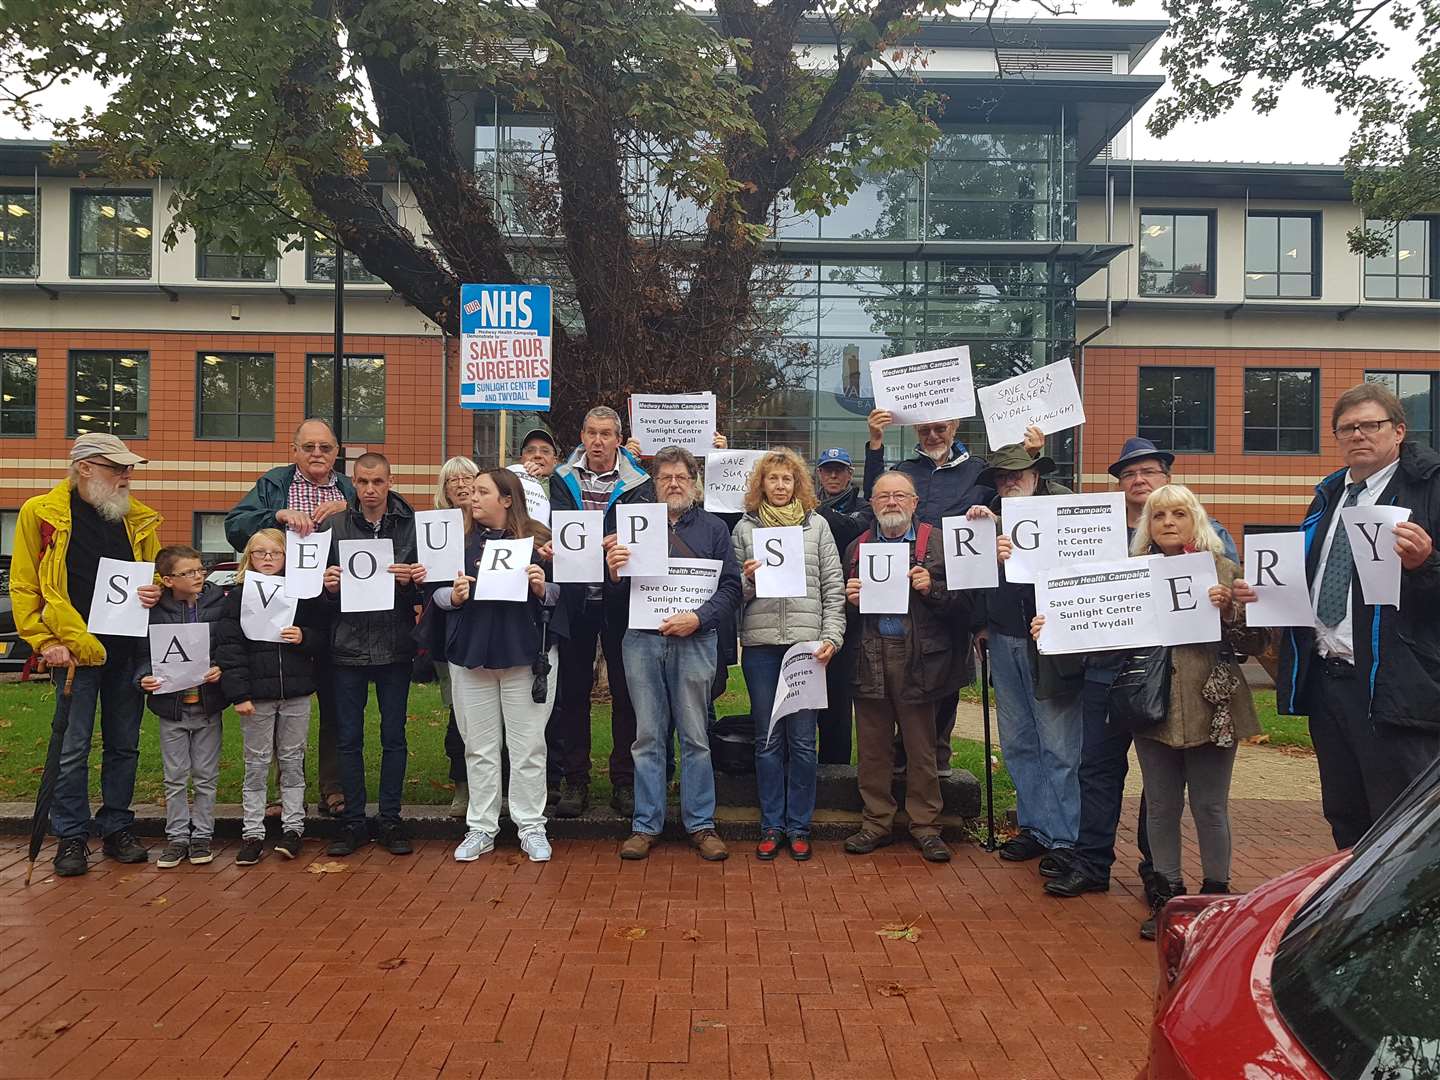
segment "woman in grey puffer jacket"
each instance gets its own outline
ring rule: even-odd
[[[811,856],[809,835],[816,797],[816,710],[806,709],[778,718],[771,733],[770,722],[785,653],[798,642],[819,641],[815,656],[827,664],[843,644],[845,625],[844,578],[840,555],[828,524],[815,511],[817,500],[804,461],[793,450],[778,448],[767,452],[752,469],[745,501],[746,512],[732,535],[736,557],[742,563],[744,600],[740,615],[741,665],[748,688],[755,731],[757,785],[762,817],[762,838],[756,853],[761,860],[773,860],[787,841],[793,858],[802,862]],[[761,564],[756,552],[755,529],[797,527],[802,530],[805,571],[805,596],[780,598],[756,596],[756,572]]]

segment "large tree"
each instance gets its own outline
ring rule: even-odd
[[[0,10],[0,107],[27,121],[46,87],[82,76],[99,81],[103,99],[59,125],[70,146],[99,153],[102,172],[117,178],[164,175],[172,209],[167,241],[181,228],[238,251],[294,246],[312,231],[334,239],[442,330],[457,334],[459,283],[550,279],[568,300],[557,331],[553,421],[561,432],[575,430],[583,408],[600,400],[620,407],[631,390],[735,389],[721,397],[741,407],[792,380],[804,362],[767,342],[763,237],[782,191],[800,210],[824,209],[857,188],[862,171],[914,167],[935,135],[935,99],[912,85],[895,94],[865,76],[878,64],[903,83],[908,52],[897,44],[934,0],[717,0],[714,17],[702,18],[676,0],[301,0],[7,0]],[[453,114],[460,94],[474,92],[554,118],[542,176],[517,177],[518,197],[554,240],[517,245],[489,188],[457,150]],[[367,181],[367,157],[386,157],[411,189],[428,231],[418,238],[398,223]],[[796,55],[797,33],[806,19],[824,19],[833,39],[806,62]],[[637,197],[637,177],[664,198]]]
[[[1249,106],[1261,115],[1274,110],[1285,84],[1293,79],[1331,94],[1337,109],[1353,115],[1357,126],[1345,159],[1357,201],[1371,217],[1393,222],[1440,210],[1440,0],[1166,0],[1172,27],[1161,57],[1169,79],[1169,93],[1159,102],[1148,127],[1159,136],[1185,120],[1215,118],[1249,97]],[[1383,249],[1385,234],[1360,229],[1351,231],[1351,245],[1362,252]],[[1413,49],[1416,56],[1408,72],[1397,54]]]

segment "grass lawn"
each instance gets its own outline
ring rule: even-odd
[[[54,692],[48,682],[0,683],[0,801],[32,800],[38,788],[54,709]],[[448,803],[452,794],[443,742],[447,718],[436,683],[412,685],[409,702],[408,763],[405,798],[406,803]],[[147,711],[142,726],[135,802],[164,803],[157,718]],[[231,711],[226,713],[217,801],[238,804],[244,771],[240,723]],[[611,793],[606,766],[612,745],[609,703],[598,703],[592,707],[592,802],[607,802]],[[738,665],[731,667],[727,692],[717,702],[717,714],[725,715],[747,712],[750,703]],[[956,738],[954,764],[983,779],[983,745],[977,742]],[[367,716],[366,759],[372,800],[379,759],[378,717],[372,700]],[[1014,788],[1002,767],[997,767],[994,783],[997,814],[1014,805]],[[319,797],[315,778],[317,721],[312,718],[310,747],[307,756],[307,800],[313,804]],[[97,730],[90,772],[92,797],[98,799],[100,744]],[[978,692],[972,687],[961,696],[978,702]]]
[[[1276,694],[1274,690],[1256,690],[1253,695],[1258,718],[1263,731],[1268,737],[1268,745],[1297,747],[1314,752],[1306,717],[1279,715],[1276,708]]]

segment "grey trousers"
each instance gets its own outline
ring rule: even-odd
[[[305,814],[305,787],[304,764],[311,714],[311,697],[253,701],[254,713],[242,719],[245,772],[242,787],[243,839],[262,840],[265,835],[264,818],[267,802],[268,779],[272,760],[277,765],[282,831],[303,834]]]
[[[214,810],[222,742],[221,713],[205,714],[202,704],[180,704],[181,716],[176,720],[159,719],[159,732],[166,800],[166,836],[172,842],[210,841],[214,830]],[[187,788],[193,784],[193,802],[187,795]]]
[[[1154,871],[1176,885],[1182,881],[1181,848],[1181,818],[1187,789],[1199,846],[1204,880],[1216,882],[1229,882],[1232,846],[1228,812],[1228,798],[1237,746],[1223,749],[1211,744],[1180,750],[1140,735],[1133,740],[1143,777],[1148,833]]]

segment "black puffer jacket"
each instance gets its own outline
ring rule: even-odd
[[[227,597],[224,588],[206,582],[197,600],[195,618],[190,620],[184,607],[175,600],[168,589],[163,590],[160,599],[150,613],[150,623],[154,625],[175,624],[192,621],[210,625],[211,665],[222,668],[222,681],[200,685],[201,703],[207,714],[221,713],[234,699],[227,696],[224,689],[223,674],[226,664],[232,662],[238,650],[238,642],[232,637],[223,622],[223,610]],[[158,717],[172,721],[180,718],[182,692],[148,694],[148,707]],[[137,666],[133,677],[136,685],[143,679],[153,674],[148,641],[140,640],[137,652]]]
[[[394,606],[388,611],[360,612],[341,612],[339,593],[322,592],[334,614],[331,638],[331,661],[338,666],[367,666],[411,662],[415,655],[416,608],[423,598],[416,586],[396,584]],[[335,538],[329,557],[330,565],[338,565],[339,540],[392,539],[396,563],[416,563],[417,553],[413,510],[403,498],[392,491],[378,532],[371,529],[354,501],[345,513],[335,518],[332,528]]]
[[[302,641],[299,645],[277,642],[251,640],[245,637],[240,622],[244,587],[237,583],[226,599],[221,620],[227,629],[227,639],[236,642],[238,646],[228,666],[223,668],[222,683],[226,697],[232,702],[275,700],[308,696],[316,691],[314,657],[328,646],[330,630],[324,619],[315,617],[322,602],[318,600],[301,601],[297,607],[296,624],[302,631]]]

